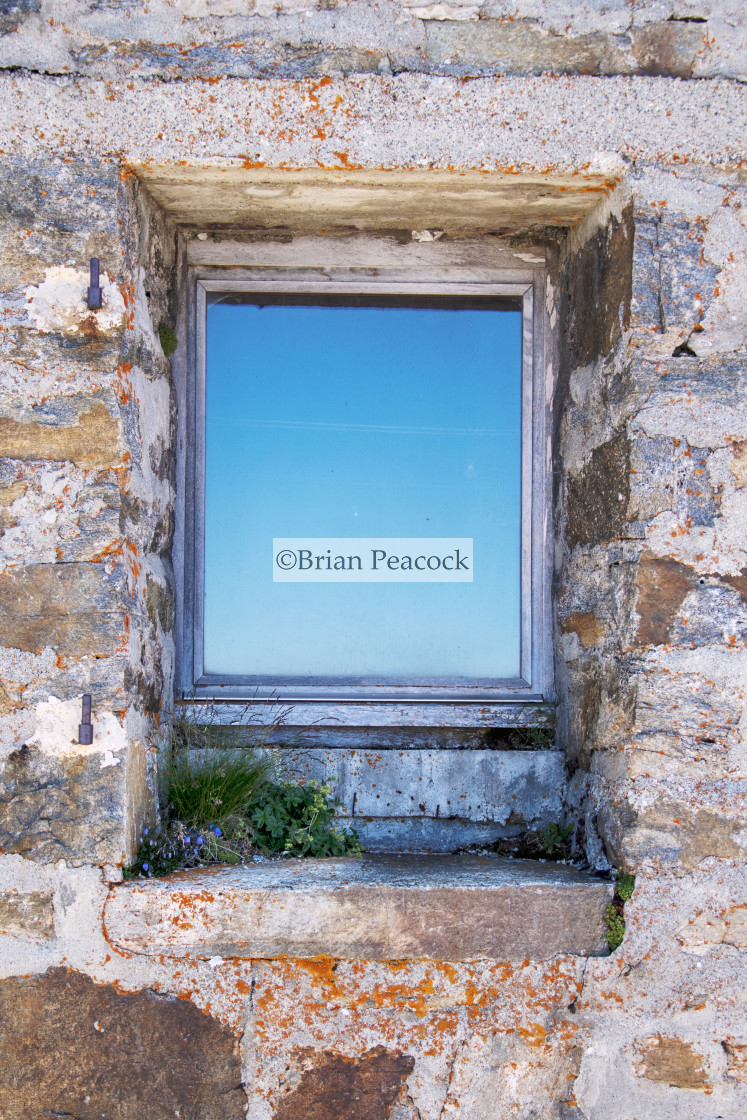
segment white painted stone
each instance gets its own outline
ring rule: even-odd
[[[45,280],[39,285],[32,285],[26,289],[27,315],[32,325],[41,332],[78,333],[84,320],[92,320],[99,331],[108,331],[120,325],[125,311],[124,301],[120,290],[107,274],[101,273],[102,306],[101,310],[89,310],[87,306],[87,294],[90,281],[89,273],[64,266],[53,266],[45,269]]]
[[[91,720],[94,726],[93,744],[87,745],[78,743],[78,730],[81,719],[81,698],[65,701],[52,696],[48,700],[40,702],[33,713],[34,731],[27,739],[28,745],[37,747],[44,754],[59,758],[71,755],[87,755],[99,753],[105,757],[102,765],[118,765],[121,759],[114,759],[114,752],[124,751],[128,745],[125,731],[117,717],[110,711],[92,711]]]

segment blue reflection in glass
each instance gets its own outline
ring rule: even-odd
[[[521,313],[517,311],[397,307],[263,306],[224,302],[214,296],[207,309],[205,580],[204,672],[268,678],[455,678],[479,680],[518,677],[520,661]],[[313,537],[473,537],[475,574],[473,583],[308,584],[272,582],[272,538]]]

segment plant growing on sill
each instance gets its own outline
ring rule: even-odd
[[[547,859],[558,860],[567,858],[570,854],[570,840],[573,834],[575,826],[573,822],[565,824],[561,824],[557,822],[549,822],[545,827],[539,830],[539,837]]]
[[[635,885],[635,876],[618,873],[615,885],[615,890],[613,901],[608,905],[606,913],[607,923],[607,942],[612,953],[623,943],[626,925],[624,915],[624,905],[632,896]]]
[[[217,863],[239,863],[261,852],[300,856],[360,855],[362,848],[354,830],[339,830],[331,823],[338,803],[327,783],[300,786],[288,781],[275,782],[279,766],[277,754],[268,744],[274,730],[284,722],[288,709],[277,711],[268,725],[263,705],[261,725],[248,704],[239,722],[226,726],[220,722],[214,708],[180,707],[171,723],[171,752],[164,768],[168,803],[163,824],[151,830],[145,829],[132,864],[124,872],[126,878],[160,876],[181,869]]]
[[[323,857],[362,854],[362,848],[356,830],[337,829],[332,823],[335,810],[342,803],[331,795],[331,786],[327,783],[310,782],[302,786],[287,782],[266,786],[258,804],[251,814],[250,819],[256,842],[267,850],[297,856]]]

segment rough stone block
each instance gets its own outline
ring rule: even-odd
[[[669,642],[676,616],[686,596],[697,585],[697,576],[693,569],[672,559],[654,557],[644,552],[638,567],[637,578],[639,592],[637,610],[640,617],[639,636],[643,644],[663,644]]]
[[[11,891],[0,894],[0,933],[36,938],[54,938],[53,902],[51,889],[29,892]]]
[[[604,911],[612,895],[612,885],[564,866],[498,858],[419,856],[365,856],[361,859],[273,860],[238,869],[180,873],[161,880],[139,881],[112,888],[106,905],[105,926],[108,939],[117,949],[151,956],[312,957],[320,954],[351,959],[547,959],[557,954],[601,955],[606,952]]]
[[[0,848],[6,854],[18,854],[46,863],[62,859],[75,863],[120,864],[129,857],[128,795],[127,768],[124,764],[102,766],[102,754],[50,756],[33,747],[24,747],[10,755],[0,764]]]
[[[369,1120],[386,1120],[393,1115],[390,1109],[404,1085],[405,1079],[412,1071],[415,1063],[413,1057],[378,1046],[356,1059],[306,1048],[296,1053],[294,1064],[297,1068],[297,1085],[282,1098],[275,1114],[275,1120],[348,1120],[352,1117],[360,1117]]]
[[[40,460],[69,461],[87,468],[105,468],[119,465],[122,457],[119,451],[119,425],[103,403],[92,403],[89,408],[82,410],[76,423],[62,426],[54,426],[48,423],[23,422],[10,418],[0,418],[0,457],[29,461]]]
[[[674,1036],[663,1036],[658,1034],[647,1039],[639,1048],[640,1057],[635,1067],[637,1075],[652,1081],[663,1082],[671,1086],[684,1089],[705,1089],[709,1087],[709,1080],[702,1063],[702,1059],[691,1043]]]
[[[465,75],[485,74],[523,74],[559,73],[607,75],[636,73],[685,77],[692,74],[698,55],[707,46],[703,26],[664,21],[634,28],[626,35],[597,32],[574,35],[549,34],[533,20],[481,20],[472,22],[428,21],[426,29],[429,56],[433,62],[450,71]]]
[[[13,1026],[3,1030],[0,1042],[0,1114],[7,1120],[28,1120],[61,1116],[90,1120],[162,1120],[181,1116],[190,1120],[243,1120],[246,1100],[241,1084],[241,1069],[235,1039],[230,1030],[183,999],[159,996],[153,991],[125,993],[110,985],[97,984],[80,974],[55,967],[44,976],[6,979],[0,982],[0,1022]]]
[[[689,331],[700,324],[705,312],[713,300],[718,283],[719,269],[704,258],[703,245],[705,231],[702,223],[690,221],[680,213],[664,209],[659,216],[637,215],[632,309],[634,329],[663,334],[673,330],[672,346],[677,339],[677,331]]]
[[[597,545],[626,535],[628,505],[630,494],[630,448],[626,432],[621,432],[594,450],[589,461],[578,475],[569,479],[567,509],[568,513],[567,536],[569,545]]]
[[[4,645],[25,651],[38,652],[47,647],[66,657],[99,657],[114,654],[122,643],[124,636],[124,616],[115,597],[118,589],[118,579],[107,574],[103,564],[73,563],[69,564],[33,564],[0,574],[0,632]]]
[[[41,6],[41,0],[15,0],[15,2],[4,4],[0,10],[0,34],[6,35],[17,30],[21,25],[31,14],[39,11]]]
[[[595,233],[570,260],[562,286],[560,303],[563,338],[561,361],[571,369],[587,366],[597,358],[609,354],[619,342],[630,318],[632,289],[634,233],[632,207],[626,207],[619,220],[613,218],[606,228]]]
[[[691,870],[710,856],[743,861],[747,856],[747,851],[741,842],[744,832],[744,819],[739,817],[736,805],[733,817],[703,809],[698,809],[660,796],[644,810],[636,811],[625,801],[603,807],[599,814],[599,824],[612,862],[626,871],[634,871],[646,859],[683,870]]]

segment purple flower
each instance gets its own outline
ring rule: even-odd
[[[216,837],[221,837],[222,833],[221,829],[217,826],[215,826],[213,830]]]
[[[146,827],[144,830],[144,836],[147,836],[149,833],[149,829]]]
[[[146,862],[145,861],[142,865],[143,870],[147,872],[149,869],[149,864]]]
[[[200,847],[203,843],[203,838],[199,835],[195,840],[195,845]]]

